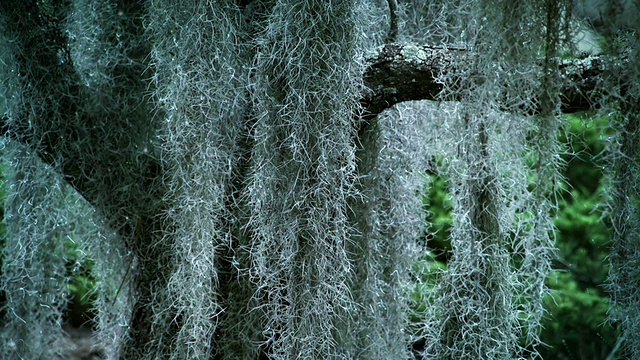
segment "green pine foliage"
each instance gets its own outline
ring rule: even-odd
[[[619,358],[623,355],[616,348],[621,341],[616,323],[608,323],[607,316],[610,307],[608,294],[604,286],[608,270],[607,258],[611,239],[605,208],[607,183],[603,173],[605,163],[604,150],[609,137],[606,117],[594,117],[591,113],[578,116],[572,115],[565,118],[568,124],[566,134],[559,140],[566,144],[568,151],[563,157],[566,164],[563,171],[565,180],[557,214],[554,219],[557,230],[556,241],[558,253],[553,262],[554,270],[546,281],[553,293],[545,299],[545,306],[548,312],[543,323],[541,339],[545,346],[539,347],[542,358],[592,359]]]

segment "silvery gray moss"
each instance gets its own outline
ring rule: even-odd
[[[640,356],[640,312],[638,308],[640,304],[638,269],[640,257],[639,241],[640,237],[639,189],[640,159],[639,145],[640,137],[640,111],[638,100],[640,96],[640,45],[637,40],[637,35],[640,31],[640,19],[631,16],[640,10],[639,2],[627,1],[623,11],[609,11],[611,21],[607,23],[609,36],[607,41],[617,53],[623,52],[630,63],[623,70],[613,75],[608,85],[610,101],[613,105],[613,120],[610,125],[612,135],[608,153],[611,192],[609,204],[612,218],[613,230],[608,288],[612,296],[612,305],[609,313],[611,322],[620,321],[622,329],[623,346],[628,347],[631,358]],[[628,25],[631,31],[631,36],[622,38],[616,33],[614,24],[620,22]],[[621,88],[616,84],[623,84]]]
[[[53,210],[65,208],[65,196],[67,192],[63,188],[63,182],[53,174],[52,170],[42,165],[36,155],[28,149],[6,144],[3,148],[4,161],[9,165],[5,170],[7,196],[5,202],[6,239],[2,250],[3,260],[0,280],[6,297],[4,308],[5,315],[0,335],[3,345],[0,351],[1,358],[44,358],[56,356],[50,345],[62,337],[62,330],[58,324],[66,305],[67,290],[65,284],[70,280],[66,268],[63,242],[54,240],[58,237],[68,235],[73,224],[65,217],[75,214]]]
[[[5,146],[7,239],[3,248],[2,282],[7,301],[3,308],[2,358],[51,358],[51,344],[60,336],[69,276],[64,239],[72,238],[92,261],[96,287],[97,334],[107,358],[153,359],[270,358],[388,359],[535,358],[545,281],[553,254],[552,214],[558,181],[559,73],[556,57],[567,44],[563,28],[570,13],[565,1],[401,1],[399,40],[467,48],[463,65],[437,77],[445,85],[440,104],[403,104],[365,122],[362,113],[364,57],[386,37],[387,1],[361,0],[145,1],[23,1],[0,5],[0,63],[2,110],[7,117]],[[637,108],[626,106],[619,132],[623,143],[613,157],[618,177],[616,254],[612,258],[612,284],[617,318],[637,319],[624,312],[636,305],[634,265],[636,231],[624,222],[637,216],[637,190],[622,159],[637,158]],[[418,239],[428,232],[422,195],[428,185],[422,174],[426,169],[448,176],[453,207],[452,258],[433,290],[424,295],[424,312],[412,314],[410,290],[421,283],[411,267],[425,250]],[[629,339],[640,321],[624,320]],[[637,98],[636,87],[623,95]],[[637,70],[624,75],[638,80]]]

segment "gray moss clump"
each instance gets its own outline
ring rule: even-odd
[[[428,308],[424,330],[426,347],[423,356],[427,358],[460,359],[465,358],[500,359],[536,356],[537,335],[543,311],[542,297],[549,292],[543,282],[551,268],[550,261],[553,254],[553,225],[550,217],[555,205],[552,201],[558,175],[558,163],[553,156],[558,150],[555,140],[559,124],[554,118],[558,110],[559,101],[554,79],[546,79],[544,92],[540,93],[537,79],[556,73],[556,65],[549,60],[541,70],[536,59],[542,48],[552,57],[559,45],[560,10],[547,9],[548,2],[481,1],[460,3],[460,13],[470,17],[453,34],[459,34],[459,44],[487,56],[460,59],[464,82],[443,91],[442,98],[454,97],[463,100],[448,115],[443,112],[444,129],[457,129],[455,136],[443,153],[446,162],[442,171],[449,178],[453,213],[451,235],[452,257],[435,290],[436,294]],[[496,70],[495,64],[503,64],[507,72]],[[554,35],[541,39],[536,35],[547,32]],[[542,110],[539,118],[527,115]],[[444,74],[442,81],[446,84],[450,74]],[[499,101],[505,97],[509,98],[508,105]],[[543,19],[539,14],[556,14]],[[526,159],[534,159],[533,167]],[[530,99],[541,99],[539,104]]]
[[[403,359],[411,357],[410,349],[411,335],[408,331],[409,297],[412,264],[422,252],[416,241],[424,232],[424,225],[421,193],[424,189],[424,178],[421,173],[427,166],[425,162],[427,150],[425,138],[420,125],[421,120],[410,110],[399,107],[383,114],[370,124],[361,139],[361,147],[357,153],[362,197],[352,201],[353,220],[357,227],[351,246],[351,252],[354,257],[353,262],[360,265],[354,268],[351,283],[352,294],[357,306],[354,312],[358,319],[350,333],[351,358],[382,359]]]
[[[284,0],[275,2],[262,36],[257,41],[260,51],[256,60],[255,107],[255,144],[252,154],[252,174],[246,193],[251,215],[249,226],[252,232],[251,257],[251,275],[258,288],[257,294],[264,303],[259,309],[266,317],[265,345],[273,359],[342,357],[339,341],[341,323],[354,306],[349,289],[349,275],[353,271],[348,249],[353,227],[349,222],[349,200],[359,195],[356,188],[355,131],[353,124],[361,88],[362,63],[357,60],[361,51],[360,30],[357,14],[359,1]]]
[[[609,170],[611,186],[610,202],[613,230],[608,287],[612,297],[612,306],[609,314],[611,321],[621,325],[623,344],[632,359],[640,356],[640,291],[638,270],[640,266],[640,148],[640,61],[640,45],[636,39],[640,30],[640,22],[637,17],[630,18],[631,14],[637,13],[640,9],[637,2],[627,2],[624,11],[618,6],[611,8],[609,12],[612,16],[609,32],[612,36],[607,41],[618,46],[616,52],[625,51],[629,63],[622,71],[614,76],[610,85],[609,104],[608,109],[613,109],[614,118],[610,127],[613,140],[609,148]],[[627,24],[627,28],[616,33],[617,24]]]
[[[562,33],[570,12],[567,0],[402,1],[399,41],[418,41],[436,45],[455,46],[456,66],[435,75],[444,88],[438,104],[401,104],[372,119],[359,102],[367,96],[364,54],[379,46],[387,33],[386,0],[190,0],[180,1],[26,0],[0,2],[0,111],[4,141],[2,151],[7,168],[6,235],[2,259],[2,358],[48,358],[57,356],[50,345],[63,335],[60,325],[68,296],[70,239],[80,243],[72,248],[92,263],[95,282],[96,333],[108,359],[316,359],[433,359],[535,359],[546,278],[553,254],[553,214],[559,177],[559,79],[558,50],[568,48]],[[634,352],[638,353],[638,259],[638,81],[631,81],[611,96],[621,116],[611,124],[620,145],[612,147],[614,228],[611,285],[614,306],[611,319],[620,321]],[[446,269],[424,282],[415,260],[426,261],[420,239],[429,232],[423,201],[425,170],[445,176],[453,210],[451,257]],[[406,45],[402,54],[414,65],[428,60],[418,46]],[[619,38],[631,65],[638,65],[638,45]],[[617,80],[639,80],[638,66],[629,66]],[[419,314],[410,312],[411,302],[422,302]],[[413,285],[422,293],[410,294]]]
[[[4,206],[6,230],[0,281],[0,287],[7,299],[0,310],[4,317],[0,335],[0,356],[5,359],[22,358],[36,359],[43,358],[54,358],[59,355],[54,344],[62,339],[62,316],[66,308],[68,290],[63,284],[69,283],[69,275],[66,268],[65,237],[72,235],[74,214],[66,202],[66,195],[69,189],[64,187],[64,182],[32,152],[19,144],[5,141],[2,145],[3,160],[8,166],[4,168],[6,197]]]
[[[149,23],[147,29],[154,43],[151,62],[154,67],[154,91],[163,119],[161,151],[166,173],[166,192],[163,199],[170,205],[163,216],[170,225],[162,240],[171,251],[170,260],[174,268],[167,272],[168,280],[165,290],[157,294],[154,343],[169,350],[151,351],[145,354],[146,358],[154,358],[165,352],[165,357],[173,359],[205,359],[210,357],[216,349],[212,346],[224,309],[218,275],[223,255],[234,241],[231,225],[234,215],[229,205],[232,195],[232,179],[240,157],[239,141],[247,104],[241,49],[236,47],[233,39],[237,36],[240,19],[239,9],[229,1],[184,1],[178,7],[173,1],[151,1],[150,6]],[[167,322],[176,322],[179,330],[173,335],[166,326]]]

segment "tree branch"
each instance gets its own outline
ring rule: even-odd
[[[382,47],[378,54],[368,59],[368,68],[364,75],[364,83],[370,90],[361,101],[365,111],[365,119],[374,117],[386,109],[400,102],[415,100],[439,100],[438,96],[443,87],[437,80],[438,76],[454,70],[457,59],[464,55],[465,50],[431,46],[423,46],[390,44]],[[591,57],[580,60],[564,61],[561,66],[566,82],[562,89],[562,112],[572,112],[591,109],[601,102],[602,92],[599,88],[605,75],[604,59],[597,57]],[[76,190],[91,202],[92,189],[87,189],[92,183],[75,163],[74,159],[65,159],[62,175]],[[8,128],[8,120],[5,114],[0,120],[0,135],[28,144],[33,134],[19,133],[20,129]],[[55,142],[64,140],[53,138],[40,142],[39,155],[46,163],[55,164],[54,149],[60,145]],[[151,172],[150,176],[160,176],[160,164],[150,165]]]
[[[439,100],[438,94],[443,90],[443,84],[437,82],[438,76],[455,70],[456,64],[463,55],[467,57],[466,50],[423,45],[423,46],[390,44],[383,47],[377,55],[368,59],[368,68],[364,76],[365,85],[371,90],[361,101],[366,111],[366,117],[370,118],[400,102],[415,100]],[[566,81],[562,88],[562,103],[561,110],[566,113],[590,110],[601,102],[603,93],[599,88],[606,74],[603,57],[588,57],[580,60],[563,60],[560,66],[563,76]],[[459,82],[454,79],[454,84]]]

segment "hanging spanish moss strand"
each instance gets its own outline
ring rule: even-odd
[[[613,233],[610,260],[609,287],[612,298],[612,307],[610,313],[610,320],[621,324],[624,346],[627,347],[631,358],[640,357],[640,317],[637,310],[640,305],[640,294],[638,288],[640,284],[640,279],[637,273],[640,265],[640,206],[640,190],[638,185],[640,181],[640,155],[638,150],[640,147],[639,108],[620,115],[617,137],[619,144],[619,153],[614,156],[613,178],[614,184],[611,199]]]
[[[409,270],[418,254],[416,240],[422,235],[424,219],[421,194],[424,190],[423,177],[420,173],[424,167],[425,142],[420,132],[421,126],[407,109],[407,115],[398,107],[378,116],[368,124],[365,133],[360,135],[361,148],[358,152],[358,169],[361,176],[362,196],[352,207],[358,231],[354,234],[353,261],[358,264],[352,282],[352,294],[358,305],[355,317],[357,321],[351,335],[351,358],[376,359],[405,359],[410,357],[409,348],[411,334],[407,333],[409,316]]]
[[[557,110],[557,90],[550,89],[542,105],[530,99],[538,99],[539,77],[548,73],[547,84],[551,84],[558,67],[550,63],[540,70],[538,56],[543,49],[554,53],[559,41],[551,35],[557,34],[561,15],[566,13],[544,1],[529,2],[515,1],[472,1],[461,4],[461,13],[469,16],[466,27],[460,33],[460,43],[466,46],[468,54],[480,53],[492,55],[460,59],[464,82],[455,88],[446,88],[442,95],[445,99],[452,95],[463,100],[451,119],[461,131],[453,151],[449,151],[447,170],[453,207],[453,226],[451,232],[452,257],[439,285],[425,328],[425,358],[453,359],[466,358],[501,359],[535,356],[535,347],[543,309],[542,298],[548,292],[543,281],[550,270],[550,258],[553,253],[551,210],[554,206],[550,197],[555,186],[546,182],[557,179],[557,161],[549,158],[556,150],[557,124],[553,118]],[[552,170],[531,169],[524,154],[532,154],[541,161],[549,161]],[[534,192],[527,189],[533,171],[537,180]],[[532,132],[540,134],[532,147],[527,138]],[[541,110],[545,112],[541,121],[529,115]],[[538,34],[549,31],[549,36],[540,40]]]
[[[3,206],[6,231],[3,235],[3,245],[0,261],[0,286],[3,303],[0,309],[0,321],[3,325],[0,331],[0,358],[42,358],[55,356],[50,345],[62,334],[60,323],[66,301],[67,291],[59,285],[67,280],[62,242],[50,239],[59,235],[59,218],[52,219],[48,215],[51,210],[50,206],[60,205],[61,196],[52,188],[59,185],[34,155],[22,146],[4,139],[1,143],[4,182],[2,192],[7,194]],[[11,35],[6,26],[9,19],[0,17],[0,71],[3,81],[0,91],[0,107],[12,119],[16,116],[23,100],[21,95],[22,83],[15,65],[16,54]],[[44,269],[50,273],[45,276]]]
[[[539,337],[541,320],[545,313],[543,306],[543,298],[551,292],[545,285],[545,280],[551,271],[551,259],[557,257],[554,236],[555,228],[552,216],[557,210],[557,196],[563,179],[560,171],[564,165],[559,155],[565,150],[558,140],[563,129],[559,115],[561,74],[559,70],[558,58],[562,49],[567,49],[566,27],[570,21],[570,1],[545,0],[537,2],[537,7],[542,15],[539,20],[545,26],[541,29],[543,36],[540,46],[543,50],[544,58],[543,65],[540,70],[541,84],[537,93],[537,115],[532,118],[532,126],[529,132],[530,139],[527,143],[528,152],[534,164],[527,165],[531,168],[529,187],[533,188],[528,197],[523,203],[516,219],[518,226],[519,246],[515,248],[517,256],[520,256],[518,272],[522,280],[521,295],[519,299],[520,317],[524,329],[520,341],[526,348],[535,349],[540,343]],[[536,112],[535,108],[525,111]],[[531,356],[536,356],[535,350]]]
[[[493,173],[494,164],[488,153],[489,135],[495,132],[495,121],[487,124],[488,116],[479,119],[464,113],[462,121],[466,128],[464,139],[459,145],[461,158],[452,163],[448,174],[452,184],[453,222],[451,237],[453,255],[438,290],[442,293],[435,306],[441,314],[441,325],[438,342],[431,344],[427,337],[427,355],[439,358],[451,359],[481,357],[491,359],[508,358],[512,356],[517,338],[513,315],[509,312],[514,308],[514,287],[510,280],[509,254],[506,248],[506,236],[500,222],[507,212],[503,202],[495,198],[503,195],[502,185]]]
[[[638,225],[640,221],[640,189],[638,189],[640,168],[640,156],[638,149],[640,145],[638,109],[620,115],[617,131],[618,153],[612,156],[613,160],[613,188],[610,200],[611,204],[613,233],[610,259],[611,267],[609,271],[609,288],[611,292],[612,306],[610,313],[610,319],[614,322],[620,322],[622,329],[624,344],[628,348],[632,358],[640,356],[640,316],[636,313],[640,304],[640,293],[638,289],[639,278],[636,271],[640,265],[640,229]]]
[[[131,268],[137,267],[133,254],[125,248],[125,241],[111,226],[119,230],[123,225],[134,229],[142,212],[136,208],[152,209],[146,190],[153,188],[150,182],[139,177],[145,173],[146,163],[154,151],[150,142],[153,123],[148,117],[149,109],[142,100],[144,85],[138,80],[146,65],[139,63],[140,35],[130,31],[136,24],[135,9],[127,9],[116,1],[79,0],[71,2],[64,29],[69,41],[69,59],[77,77],[79,118],[65,124],[87,134],[87,138],[76,138],[75,149],[84,149],[82,155],[76,153],[78,162],[91,170],[87,171],[91,180],[100,184],[91,205],[83,199],[78,199],[74,206],[83,212],[83,233],[81,249],[87,251],[93,265],[91,271],[96,282],[95,286],[96,294],[94,305],[96,320],[95,336],[106,359],[120,359],[123,344],[128,336],[134,299],[131,288],[134,276]],[[105,173],[93,165],[105,161],[112,164]],[[126,224],[109,222],[118,217],[118,213],[131,220]],[[112,203],[118,198],[133,200],[136,204]],[[134,177],[124,175],[133,168],[138,168]],[[127,241],[133,243],[138,235],[133,233]],[[116,157],[129,160],[118,163]],[[118,196],[127,191],[132,191],[127,196]],[[110,129],[108,133],[101,133],[100,129]],[[87,128],[89,122],[93,122],[93,127]],[[110,126],[97,125],[109,122]]]
[[[155,95],[165,118],[162,139],[162,150],[168,189],[164,200],[170,205],[165,214],[172,231],[166,232],[164,241],[170,243],[172,268],[165,294],[158,294],[159,299],[166,299],[156,305],[157,345],[171,344],[164,356],[171,359],[208,359],[215,351],[215,337],[223,310],[218,273],[221,263],[221,256],[233,241],[229,221],[233,217],[226,205],[231,193],[231,180],[239,155],[238,143],[247,104],[241,55],[237,47],[240,13],[234,1],[186,1],[177,6],[173,1],[158,0],[150,2],[150,22],[148,30],[153,38],[152,62],[155,69],[154,82],[156,86]],[[163,330],[177,326],[177,333],[162,335]],[[144,355],[149,359],[157,358],[161,353],[150,352]],[[168,322],[176,323],[168,328]]]
[[[630,359],[640,357],[640,276],[638,272],[640,266],[640,45],[637,39],[640,32],[640,21],[636,15],[640,12],[640,5],[637,1],[611,2],[609,23],[613,26],[608,31],[613,35],[607,39],[611,46],[620,46],[613,51],[623,52],[628,62],[619,73],[613,74],[614,83],[607,86],[612,90],[608,109],[616,114],[612,127],[614,135],[610,157],[611,167],[610,171],[613,190],[610,197],[613,231],[608,286],[612,299],[610,320],[621,325],[623,344]]]
[[[400,22],[400,40],[415,44],[419,44],[459,46],[461,31],[468,11],[465,7],[465,2],[446,0],[432,0],[428,1],[418,0],[403,0]],[[466,6],[470,5],[467,1]]]
[[[63,211],[69,208],[65,201],[65,190],[62,182],[51,169],[46,167],[32,151],[15,142],[3,142],[3,162],[8,166],[3,169],[6,179],[7,197],[4,204],[5,214],[4,222],[6,226],[5,242],[2,252],[2,270],[0,274],[0,287],[7,299],[0,310],[3,325],[0,329],[0,356],[4,359],[35,359],[54,358],[59,355],[53,352],[63,348],[59,343],[63,339],[62,316],[66,308],[68,292],[66,285],[70,280],[66,267],[65,239],[71,234],[69,220],[73,219],[73,213]]]
[[[105,225],[103,220],[96,211],[83,199],[78,197],[71,206],[77,208],[83,221],[81,225],[80,249],[85,253],[83,260],[92,264],[91,274],[95,281],[93,289],[96,299],[93,305],[96,315],[95,320],[94,336],[104,359],[112,360],[121,359],[123,346],[128,340],[127,334],[129,330],[135,294],[132,284],[131,268],[135,268],[136,264],[131,251],[125,248],[123,243],[116,232]]]
[[[0,142],[5,182],[3,192],[7,194],[4,200],[4,222],[6,226],[1,257],[0,284],[2,291],[3,303],[0,312],[2,327],[0,331],[0,359],[28,359],[53,358],[57,356],[56,351],[64,349],[62,323],[68,297],[67,285],[71,275],[67,270],[67,238],[75,237],[72,231],[78,216],[66,201],[69,190],[51,168],[42,163],[33,149],[6,139]],[[30,86],[20,74],[17,61],[22,52],[15,45],[15,34],[10,28],[11,19],[0,16],[0,71],[3,81],[0,91],[0,107],[8,117],[5,127],[8,137],[15,136],[13,130],[18,124],[17,117],[21,115],[25,99],[22,92]]]
[[[357,113],[361,79],[362,65],[358,58],[361,52],[359,42],[358,1],[348,0],[280,0],[273,6],[263,37],[258,41],[259,53],[257,57],[255,145],[253,155],[253,172],[246,196],[251,208],[250,226],[253,232],[252,259],[252,275],[259,288],[256,295],[265,303],[255,311],[263,311],[267,319],[264,345],[273,359],[309,358],[338,358],[343,350],[337,347],[337,316],[353,306],[348,281],[352,269],[347,250],[352,228],[348,220],[348,200],[358,194],[355,188],[355,134],[353,122]]]
[[[21,86],[9,85],[22,96],[12,98],[7,125],[8,132],[33,149],[58,172],[65,174],[65,180],[91,201],[105,225],[116,231],[129,235],[113,239],[122,243],[113,246],[120,249],[135,238],[132,234],[140,218],[150,220],[157,212],[157,197],[160,180],[152,140],[157,124],[153,119],[143,75],[146,68],[146,45],[142,40],[141,5],[129,2],[79,0],[61,2],[35,1],[1,2],[0,10],[7,18],[3,36],[15,44],[13,64]],[[96,303],[99,318],[113,313],[132,314],[131,307],[145,303],[109,300]],[[137,299],[148,299],[153,292],[148,281],[143,286],[138,280],[145,281],[138,271],[131,271],[130,280],[138,290]],[[147,256],[153,255],[150,231],[132,247]],[[142,270],[159,261],[157,256],[152,262],[128,261],[133,266],[143,263]],[[127,294],[127,285],[119,278],[123,291]],[[102,306],[113,302],[117,309]],[[122,329],[134,322],[124,322]],[[114,272],[108,272],[99,277],[109,276]],[[103,336],[110,337],[110,329]]]
[[[141,17],[143,12],[141,5],[119,1],[77,0],[67,4],[68,10],[62,4],[52,10],[61,34],[59,49],[47,49],[57,51],[60,61],[42,64],[32,53],[25,54],[25,71],[31,81],[33,102],[43,96],[46,100],[35,108],[42,116],[37,122],[37,135],[65,159],[64,168],[79,180],[84,175],[88,184],[82,187],[91,193],[82,194],[90,199],[99,212],[108,219],[108,225],[117,230],[135,227],[136,218],[148,218],[156,215],[160,179],[152,178],[157,175],[156,163],[158,154],[154,141],[158,125],[154,118],[146,80],[148,43],[144,37]],[[58,18],[63,11],[69,12],[64,21]],[[41,12],[49,11],[49,5],[41,5]],[[56,142],[52,140],[53,134],[65,140]]]

